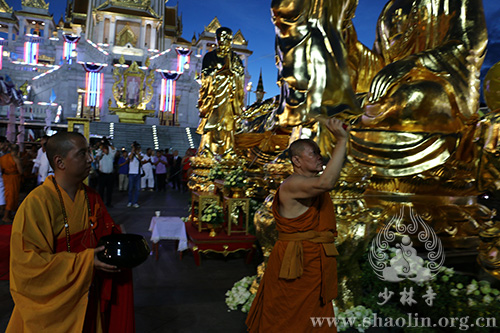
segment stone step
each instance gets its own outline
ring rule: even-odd
[[[187,128],[183,127],[155,126],[157,137],[157,145],[155,146],[153,131],[153,125],[137,124],[111,123],[99,122],[91,122],[90,127],[91,138],[104,136],[108,137],[112,136],[113,145],[118,149],[124,148],[129,151],[133,142],[136,141],[141,144],[143,153],[148,148],[157,149],[164,149],[168,148],[172,151],[177,149],[179,152],[182,157],[188,148],[198,148],[200,141],[200,135],[195,133],[196,128]],[[191,134],[192,143],[189,141],[188,130]]]

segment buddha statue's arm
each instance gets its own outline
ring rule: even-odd
[[[371,81],[376,74],[383,68],[384,64],[383,58],[377,53],[373,51],[360,42],[357,37],[357,33],[354,26],[351,21],[343,31],[343,36],[347,51],[347,61],[349,74],[351,78],[351,83],[353,88],[356,93],[361,93],[369,91]]]

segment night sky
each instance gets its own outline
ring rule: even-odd
[[[260,70],[262,69],[266,99],[280,93],[276,83],[277,72],[274,60],[274,27],[271,21],[270,10],[271,0],[169,0],[166,5],[171,6],[178,4],[183,23],[183,38],[190,40],[195,33],[197,37],[216,15],[222,25],[231,28],[234,32],[241,30],[243,35],[249,42],[248,48],[255,53],[249,58],[248,69],[252,77],[253,87],[256,87]],[[378,17],[387,0],[359,0],[354,23],[360,40],[370,48],[375,38],[375,28]],[[500,42],[500,0],[483,0],[488,27],[490,41]],[[49,11],[54,14],[54,22],[58,22],[66,7],[66,0],[52,0],[49,7]],[[495,47],[495,53],[489,52],[485,64],[493,64],[500,60],[500,47]],[[7,0],[5,1],[16,10],[21,9],[21,1]],[[255,94],[251,95],[251,103],[255,98]]]

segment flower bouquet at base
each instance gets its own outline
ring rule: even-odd
[[[224,187],[229,188],[233,191],[233,196],[238,197],[242,197],[244,193],[245,181],[245,174],[242,167],[241,166],[237,168],[228,173],[224,179]]]
[[[213,181],[217,179],[224,179],[224,172],[222,167],[221,164],[214,164],[213,168],[211,168],[209,173],[206,180]]]
[[[247,276],[235,283],[231,290],[228,290],[225,295],[226,295],[225,301],[230,310],[237,310],[241,306],[240,310],[245,313],[248,312],[255,297],[255,294],[251,293],[249,289],[256,278],[256,276]]]
[[[204,209],[201,218],[201,223],[205,223],[208,228],[211,229],[210,234],[211,237],[215,237],[217,232],[221,230],[224,222],[224,215],[222,207],[216,203],[212,203]]]

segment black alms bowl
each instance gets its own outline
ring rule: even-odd
[[[105,249],[97,254],[98,259],[105,263],[119,267],[131,268],[137,266],[145,261],[148,257],[150,253],[150,249],[146,241],[143,236],[135,234],[111,234],[100,238],[98,246],[104,245]]]

